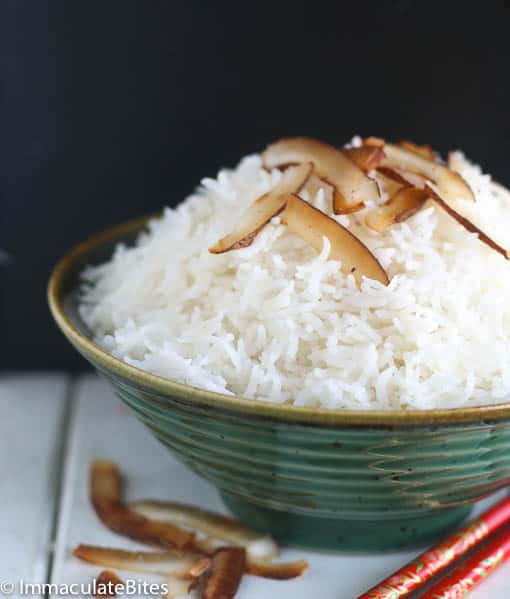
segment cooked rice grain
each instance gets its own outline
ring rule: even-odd
[[[279,180],[281,173],[264,171],[259,156],[249,156],[234,171],[222,170],[216,179],[203,179],[201,189],[174,210],[166,209],[162,218],[152,222],[133,248],[118,246],[110,262],[85,271],[81,313],[99,345],[128,363],[158,375],[215,391],[279,403],[336,409],[424,409],[484,404],[507,400],[510,389],[510,263],[484,245],[431,203],[410,219],[378,235],[363,227],[364,212],[334,218],[358,235],[375,254],[392,280],[388,287],[367,279],[359,289],[352,276],[342,275],[337,262],[327,260],[329,245],[326,239],[321,255],[287,232],[277,217],[259,234],[251,247],[212,256],[207,249],[235,227],[246,208]],[[498,240],[510,248],[510,198],[490,183],[490,178],[456,152],[453,163],[475,191],[477,201],[471,209],[482,222],[497,226]],[[331,215],[331,202],[327,189],[319,189],[313,196],[304,198]]]

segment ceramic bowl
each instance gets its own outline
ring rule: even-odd
[[[270,532],[285,544],[341,550],[382,550],[426,543],[461,523],[474,502],[510,483],[510,403],[476,408],[420,411],[335,411],[292,407],[219,394],[155,376],[120,361],[95,344],[76,307],[80,272],[85,266],[107,260],[118,242],[132,243],[147,221],[140,219],[116,227],[94,237],[73,249],[56,267],[49,282],[49,302],[54,319],[69,341],[111,384],[118,395],[154,435],[199,475],[215,484],[229,509],[248,524]]]

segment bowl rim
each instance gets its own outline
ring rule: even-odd
[[[150,220],[158,217],[162,213],[153,213],[127,221],[97,233],[74,247],[57,263],[50,276],[47,293],[50,310],[59,328],[74,346],[104,370],[164,396],[171,396],[212,408],[280,421],[310,425],[335,426],[382,427],[389,428],[405,426],[472,424],[510,419],[510,402],[480,406],[424,410],[352,410],[298,407],[287,404],[278,404],[215,392],[161,377],[126,363],[112,355],[78,330],[67,315],[63,303],[66,296],[63,286],[69,272],[76,270],[77,263],[86,262],[86,256],[104,246],[109,246],[121,242],[126,236],[141,233]]]

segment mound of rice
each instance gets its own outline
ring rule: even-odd
[[[110,262],[85,271],[80,314],[94,333],[96,342],[117,357],[151,373],[211,390],[270,402],[335,409],[423,409],[478,405],[506,401],[510,394],[510,263],[461,227],[432,202],[406,222],[391,227],[382,235],[362,227],[363,211],[349,216],[333,216],[326,190],[320,188],[314,197],[302,196],[354,232],[372,250],[392,280],[388,287],[366,278],[359,289],[351,275],[342,275],[338,262],[328,261],[329,241],[325,238],[321,255],[286,230],[276,217],[257,237],[251,247],[212,256],[207,249],[236,226],[247,207],[281,178],[280,171],[265,172],[257,155],[244,158],[235,170],[222,170],[216,179],[204,179],[199,190],[174,210],[166,209],[162,218],[152,222],[133,248],[118,246]],[[455,167],[469,183],[478,201],[471,208],[479,224],[488,223],[499,241],[510,247],[510,198],[458,152],[454,157]]]

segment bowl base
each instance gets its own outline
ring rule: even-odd
[[[358,552],[408,548],[427,544],[436,540],[459,526],[468,516],[472,506],[466,506],[449,509],[441,509],[411,518],[400,517],[395,519],[361,520],[342,519],[317,517],[290,513],[265,507],[251,503],[239,497],[226,493],[222,493],[223,502],[233,514],[246,524],[262,532],[268,532],[282,544],[310,549],[341,551],[354,551]]]

